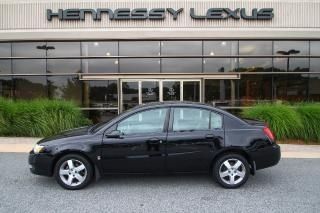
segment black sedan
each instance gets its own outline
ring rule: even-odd
[[[276,165],[280,159],[280,148],[276,143],[272,132],[264,123],[251,120],[243,120],[223,110],[206,105],[197,103],[171,102],[164,102],[139,106],[130,110],[107,122],[68,131],[52,137],[43,139],[36,144],[29,156],[30,171],[35,174],[49,176],[54,176],[59,184],[66,189],[80,189],[85,187],[95,178],[109,174],[150,173],[174,173],[207,172],[222,186],[226,188],[237,188],[246,182],[250,174],[254,174],[256,170]]]

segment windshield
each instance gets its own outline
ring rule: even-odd
[[[110,122],[111,121],[103,121],[105,122],[101,122],[94,125],[90,128],[90,132],[94,133],[98,131],[104,127],[105,125],[106,124]]]

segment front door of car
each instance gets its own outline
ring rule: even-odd
[[[157,108],[138,112],[123,119],[114,126],[111,130],[106,132],[103,139],[101,160],[103,169],[105,173],[139,173],[160,172],[164,171],[165,165],[165,146],[167,135],[167,131],[169,112],[168,108]]]
[[[224,140],[224,130],[222,124],[223,117],[222,115],[206,109],[186,107],[175,107],[171,109],[170,123],[167,140],[167,157],[166,166],[169,172],[181,172],[204,171],[208,171],[214,154],[223,144]]]

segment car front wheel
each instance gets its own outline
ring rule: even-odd
[[[226,188],[235,188],[239,187],[245,183],[248,179],[250,171],[249,165],[246,159],[242,156],[238,154],[228,154],[220,157],[219,157],[214,165],[213,171],[213,175],[216,181],[222,186]]]
[[[79,155],[75,154],[69,154],[64,156],[60,159],[58,161],[55,168],[55,178],[56,180],[63,188],[72,190],[81,189],[88,185],[92,179],[93,174],[93,170],[91,165],[89,161],[85,158]]]

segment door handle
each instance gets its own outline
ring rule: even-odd
[[[207,139],[214,139],[215,136],[212,134],[208,134],[204,137]]]
[[[162,144],[162,140],[161,140],[157,138],[154,138],[147,140],[147,143],[152,144]]]

